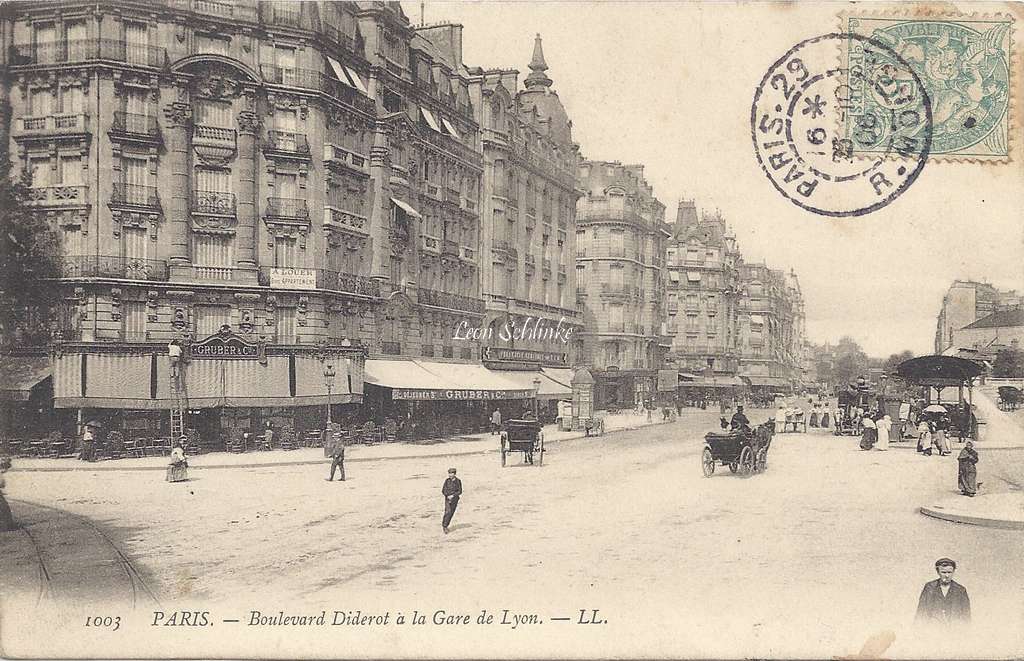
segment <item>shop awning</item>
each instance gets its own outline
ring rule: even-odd
[[[679,378],[680,382],[687,382],[696,380],[702,378],[697,375],[692,373],[679,371]]]
[[[338,61],[328,55],[326,58],[338,81],[350,87],[354,87],[343,67]]]
[[[391,202],[393,203],[401,209],[407,214],[417,218],[421,218],[421,214],[417,211],[411,206],[407,203],[399,199],[391,197]]]
[[[522,399],[532,398],[534,393],[532,383],[528,389],[478,364],[448,363],[413,360],[367,360],[364,379],[367,385],[390,389],[392,400],[477,400]]]
[[[52,368],[48,357],[25,357],[5,356],[0,359],[0,379],[2,379],[2,388],[0,388],[0,400],[7,401],[28,401],[32,390],[52,374]]]
[[[547,376],[561,385],[571,389],[572,380],[574,375],[574,370],[567,368],[551,368],[545,367],[541,370]]]
[[[693,381],[679,381],[680,387],[687,387],[691,386],[699,388],[735,388],[746,385],[738,376],[717,376],[713,378],[692,375]]]
[[[785,388],[789,386],[789,382],[785,379],[781,377],[761,376],[745,376],[743,378],[749,381],[751,386],[758,387],[776,387]]]
[[[344,66],[344,70],[348,74],[351,81],[360,92],[365,95],[368,95],[368,91],[357,72],[350,67]]]
[[[451,136],[457,139],[461,138],[457,130],[448,119],[442,117],[441,120],[444,127]]]
[[[572,399],[572,390],[570,386],[564,385],[553,379],[542,371],[530,370],[491,370],[503,377],[518,384],[520,388],[529,389],[534,389],[534,379],[540,379],[538,394],[538,399]]]
[[[184,365],[186,401],[189,408],[318,406],[327,404],[357,403],[362,401],[362,373],[360,361],[340,357],[332,360],[337,372],[329,396],[323,373],[323,363],[312,354],[266,356],[266,361],[241,359],[208,359],[195,357]],[[162,352],[151,354],[65,354],[56,359],[54,370],[54,408],[116,408],[130,410],[156,410],[173,408],[176,404],[170,388],[170,356]]]
[[[429,127],[439,133],[443,133],[438,123],[433,115],[430,110],[426,108],[421,106],[421,112]]]

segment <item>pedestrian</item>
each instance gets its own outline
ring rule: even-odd
[[[870,415],[864,415],[861,421],[862,431],[862,438],[860,444],[860,448],[863,450],[871,450],[877,439],[877,431],[874,420],[872,419]]]
[[[949,444],[946,434],[949,425],[949,421],[947,415],[941,415],[933,422],[933,441],[941,456],[946,456],[952,453]]]
[[[173,482],[185,481],[188,479],[187,472],[188,464],[183,448],[187,439],[183,434],[179,440],[175,441],[170,454],[170,460],[166,476],[166,481]]]
[[[889,450],[890,432],[892,425],[890,416],[887,414],[875,422],[877,438],[877,447],[874,449],[881,451],[885,451]]]
[[[653,422],[653,402],[649,400],[645,401],[646,418],[648,423]]]
[[[80,460],[91,462],[95,460],[95,436],[92,425],[87,424],[82,433],[82,450],[79,456]]]
[[[502,421],[501,417],[501,413],[499,409],[495,408],[491,415],[490,419],[491,427],[491,435],[493,435],[498,431],[500,431]]]
[[[340,481],[345,481],[346,479],[344,462],[345,458],[345,450],[346,432],[341,431],[340,425],[331,425],[338,429],[337,433],[333,433],[332,429],[326,430],[325,448],[332,459],[332,463],[329,477],[325,480],[333,482],[336,470],[340,469]]]
[[[957,565],[951,558],[940,558],[934,565],[939,578],[926,583],[920,594],[916,617],[918,623],[929,625],[967,624],[970,620],[970,601],[966,588],[952,579]]]
[[[963,495],[971,497],[975,496],[978,490],[976,465],[978,461],[978,455],[973,446],[973,442],[968,440],[958,456],[958,487]]]
[[[682,408],[682,402],[678,397],[675,402],[676,411],[677,417],[681,416]]]
[[[266,421],[266,428],[264,434],[264,443],[265,449],[269,450],[273,449],[273,443],[274,433],[273,425],[271,421]]]
[[[785,432],[786,414],[786,409],[781,401],[776,411],[774,421],[774,430],[777,435]]]
[[[917,451],[930,456],[932,451],[932,441],[931,426],[928,420],[922,417],[919,422],[917,428],[918,436]]]
[[[910,413],[911,409],[910,404],[904,396],[901,401],[898,414],[899,418],[899,427],[900,439],[902,440],[906,433],[908,424],[910,420]]]
[[[457,469],[453,467],[448,469],[448,476],[443,484],[442,493],[445,498],[445,508],[442,523],[444,533],[449,533],[449,526],[457,508],[463,489],[460,479],[456,477]]]
[[[14,521],[12,512],[4,496],[5,481],[3,475],[6,472],[11,468],[11,458],[3,455],[0,459],[0,532],[15,530],[17,526]]]

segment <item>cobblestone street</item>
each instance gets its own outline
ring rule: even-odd
[[[744,479],[721,470],[704,479],[699,464],[702,432],[713,428],[718,413],[701,412],[677,423],[558,443],[546,454],[544,465],[500,467],[497,454],[384,460],[353,464],[346,482],[325,483],[325,464],[195,471],[190,483],[167,485],[156,472],[11,473],[8,490],[17,516],[39,518],[23,500],[88,517],[106,531],[139,573],[139,582],[119,580],[138,597],[133,611],[127,591],[113,608],[140,642],[155,634],[170,654],[199,640],[214,655],[226,627],[242,627],[250,613],[345,611],[479,614],[480,610],[537,613],[543,625],[460,628],[456,641],[444,627],[423,627],[421,636],[403,636],[403,645],[429,644],[439,653],[482,653],[497,642],[510,655],[527,655],[537,647],[540,626],[547,650],[554,644],[590,655],[627,653],[630,630],[650,644],[645,653],[683,655],[814,655],[855,653],[866,638],[883,630],[896,631],[893,655],[942,654],[941,650],[918,647],[909,630],[921,584],[933,577],[936,557],[953,556],[973,600],[976,638],[962,653],[1007,654],[1023,650],[1018,632],[986,627],[990,621],[1020,621],[1024,579],[1019,533],[952,524],[921,516],[916,508],[927,500],[956,494],[956,461],[895,448],[887,453],[858,451],[856,439],[816,431],[774,437],[767,473]],[[24,594],[6,599],[4,623],[14,626],[7,653],[41,652],[27,643],[47,619],[21,620],[15,605],[39,599],[29,554],[12,554],[18,565],[6,575],[4,595],[15,577]],[[149,588],[164,609],[211,609],[218,626],[173,636],[148,627],[152,616]],[[466,490],[450,534],[442,535],[440,485],[449,464],[457,465]],[[318,633],[246,627],[282,654],[312,653]],[[329,631],[344,646],[372,656],[395,644],[371,626]],[[110,637],[85,629],[73,648],[46,652],[82,654]],[[577,623],[580,610],[598,609],[608,624],[586,630]],[[23,542],[11,532],[3,537],[4,551]],[[293,594],[292,603],[267,602],[267,595]]]

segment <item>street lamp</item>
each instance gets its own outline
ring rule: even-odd
[[[334,366],[331,364],[326,364],[324,368],[323,373],[327,390],[327,427],[329,431],[332,422],[331,411],[331,398],[336,372]]]
[[[534,405],[534,417],[539,421],[538,401],[539,399],[539,389],[541,385],[541,379],[537,375],[533,380],[533,385],[535,390]]]

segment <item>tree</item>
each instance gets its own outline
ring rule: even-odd
[[[869,365],[869,358],[857,342],[851,336],[843,336],[839,341],[835,349],[836,357],[833,369],[833,376],[836,384],[844,384],[854,381],[857,377],[865,374]]]
[[[901,351],[903,352],[891,354],[888,358],[884,360],[881,366],[886,374],[892,374],[900,364],[915,357],[912,351],[907,350]]]
[[[1000,378],[1013,378],[1024,377],[1024,353],[1013,349],[1002,349],[997,354],[993,366],[993,376]]]
[[[61,299],[57,280],[61,272],[60,247],[55,229],[30,206],[30,179],[27,173],[17,181],[12,176],[12,167],[9,160],[0,160],[0,347],[47,340]]]

